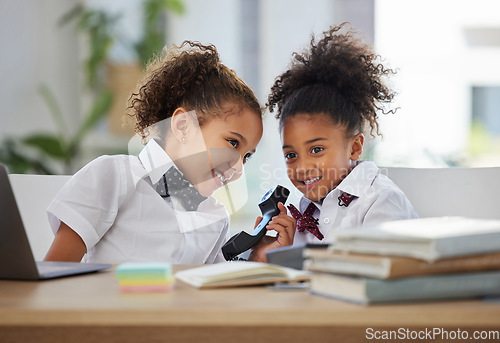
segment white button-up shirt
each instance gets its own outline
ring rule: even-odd
[[[48,208],[49,220],[54,233],[58,230],[61,220],[73,229],[83,240],[88,250],[82,261],[87,262],[114,263],[152,261],[159,261],[180,264],[196,264],[222,262],[224,258],[220,249],[229,237],[229,216],[225,208],[211,196],[200,204],[197,211],[185,211],[175,199],[161,197],[153,187],[170,167],[174,165],[172,160],[155,141],[151,139],[138,156],[119,155],[98,157],[75,174],[61,190]]]
[[[328,194],[321,203],[315,202],[317,209],[313,215],[319,222],[318,228],[325,238],[321,241],[306,230],[302,232],[295,231],[294,244],[309,243],[333,243],[333,239],[329,235],[331,231],[341,228],[347,228],[371,224],[376,224],[387,221],[417,218],[418,216],[411,204],[404,194],[387,176],[380,172],[379,168],[372,161],[363,161],[358,164],[342,181],[339,185]],[[345,207],[339,198],[343,192],[356,197]],[[305,197],[302,197],[299,204],[299,210],[303,213],[311,201]]]

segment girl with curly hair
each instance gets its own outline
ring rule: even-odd
[[[383,112],[383,105],[392,101],[394,95],[384,83],[384,77],[394,72],[382,65],[370,47],[354,36],[345,23],[328,30],[318,43],[312,36],[309,51],[302,54],[295,53],[290,68],[277,77],[268,98],[268,108],[272,112],[277,108],[276,116],[279,120],[284,158],[287,166],[287,174],[292,183],[303,195],[297,207],[290,205],[289,209],[293,218],[297,220],[297,230],[293,231],[293,225],[280,231],[276,239],[268,236],[252,251],[252,259],[265,261],[265,251],[292,244],[311,243],[331,243],[328,236],[332,230],[401,219],[416,218],[417,214],[403,192],[370,161],[360,161],[366,129],[373,135],[379,134],[378,112]]]
[[[127,114],[135,119],[137,132],[145,145],[138,156],[120,155],[102,156],[86,165],[69,180],[48,208],[49,219],[56,237],[44,260],[76,261],[110,263],[157,261],[181,264],[195,264],[219,262],[224,260],[221,250],[229,235],[229,217],[226,209],[211,196],[216,189],[239,178],[248,159],[254,153],[262,135],[262,110],[253,92],[234,72],[221,63],[215,46],[186,41],[179,47],[174,46],[150,64],[136,92],[131,95]]]

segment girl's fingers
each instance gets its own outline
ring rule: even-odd
[[[262,220],[262,216],[258,216],[256,219],[254,226],[254,228],[258,226],[258,225],[261,221]]]
[[[268,225],[278,223],[286,227],[290,227],[292,231],[295,231],[296,224],[296,220],[293,218],[287,215],[284,215],[280,214],[280,215],[273,217],[271,221],[270,221]]]
[[[278,234],[275,238],[278,244],[278,246],[288,246],[293,244],[293,240],[294,236],[290,234],[290,230],[285,230],[287,229],[280,225],[276,225],[271,227],[267,229],[270,229],[275,231],[279,233]]]
[[[279,211],[280,209],[280,214],[285,214],[286,216],[287,212],[287,209],[282,202],[279,202],[278,205]]]
[[[284,223],[288,224],[285,226],[290,226],[295,227],[296,225],[296,220],[293,218],[287,215],[280,215],[278,216],[273,218],[270,222],[279,221],[280,223]]]
[[[283,216],[279,216],[274,218],[267,226],[267,230],[274,230],[278,232],[283,238],[284,235],[287,240],[293,240],[295,233],[295,220],[287,216]]]

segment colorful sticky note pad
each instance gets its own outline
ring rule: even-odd
[[[172,289],[174,282],[174,278],[171,264],[167,263],[122,263],[114,270],[119,283],[120,291],[125,292],[166,292]]]

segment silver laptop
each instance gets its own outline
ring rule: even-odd
[[[110,268],[110,264],[96,264],[72,262],[42,262],[35,261],[29,242],[12,189],[9,179],[7,167],[0,163],[0,279],[27,280],[41,280],[73,275],[88,273]]]

